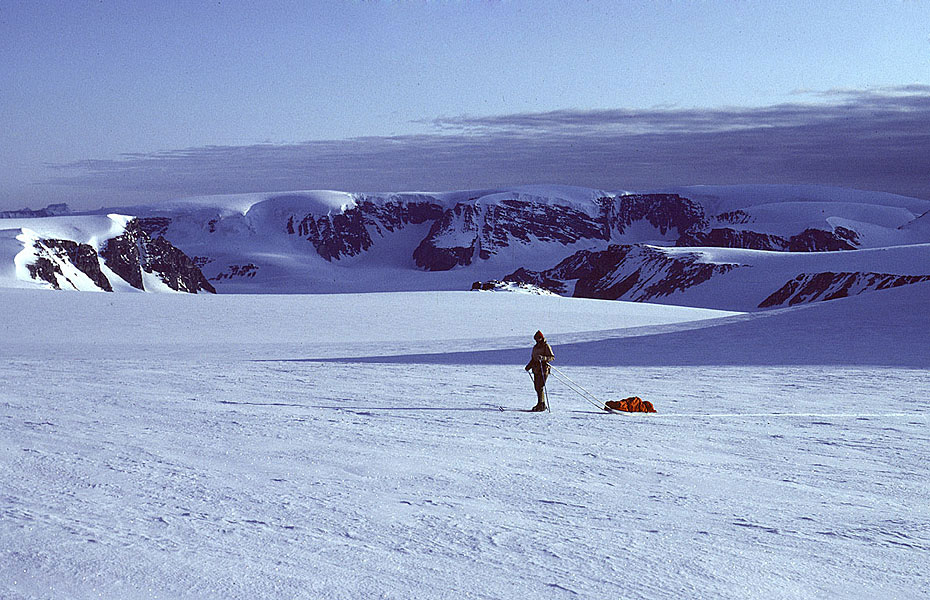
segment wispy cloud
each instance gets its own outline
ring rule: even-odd
[[[110,191],[136,191],[174,195],[323,188],[366,191],[393,190],[441,190],[541,182],[562,183],[614,189],[644,189],[676,184],[709,183],[814,183],[881,190],[930,198],[930,86],[917,84],[895,88],[802,92],[817,100],[755,108],[615,110],[567,110],[494,116],[443,117],[430,121],[434,134],[318,141],[281,145],[209,146],[146,154],[127,154],[116,160],[88,160],[53,166],[58,174],[52,183]]]

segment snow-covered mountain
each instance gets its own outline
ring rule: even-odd
[[[436,193],[359,194],[331,191],[249,194],[185,198],[158,205],[126,207],[105,211],[134,216],[135,235],[180,249],[210,282],[177,284],[171,287],[191,291],[215,286],[219,292],[252,293],[349,292],[470,289],[475,281],[506,280],[531,283],[561,294],[601,298],[617,298],[746,310],[834,297],[918,281],[930,274],[928,258],[930,201],[888,194],[815,186],[697,186],[638,193],[560,186],[520,187]],[[58,280],[45,269],[31,269],[47,236],[25,237],[24,230],[39,231],[50,221],[69,222],[82,231],[82,219],[100,219],[106,215],[70,215],[65,217],[0,219],[0,235],[20,240],[14,284]],[[60,250],[44,252],[63,271],[76,267],[79,253]],[[84,241],[56,233],[55,239]],[[93,249],[100,254],[103,248],[99,239]]]
[[[48,287],[54,289],[86,291],[135,291],[216,292],[190,258],[162,237],[152,238],[145,230],[142,219],[110,213],[99,217],[94,215],[10,218],[0,220],[0,287]]]
[[[520,269],[504,277],[505,281],[529,284],[561,294],[581,297],[641,301],[741,310],[787,306],[799,303],[838,298],[930,280],[930,243],[840,252],[777,252],[738,248],[680,248],[634,245],[613,245],[602,251],[580,251],[551,268],[541,271]]]

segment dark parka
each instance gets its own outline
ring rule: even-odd
[[[528,371],[532,370],[534,377],[534,387],[536,391],[539,405],[544,403],[544,396],[543,389],[550,371],[549,363],[554,357],[554,353],[542,334],[537,332],[536,338],[536,343],[532,349],[531,358],[525,368]]]

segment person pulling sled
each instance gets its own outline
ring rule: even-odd
[[[537,331],[534,336],[535,344],[532,350],[531,359],[524,369],[529,372],[531,369],[533,373],[534,388],[537,394],[537,403],[532,409],[533,412],[545,411],[547,407],[545,397],[545,387],[546,381],[550,372],[550,367],[549,363],[554,357],[552,350],[541,331]]]

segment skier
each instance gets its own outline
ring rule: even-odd
[[[546,410],[546,404],[544,396],[544,387],[550,371],[549,363],[554,357],[552,350],[541,331],[537,331],[534,336],[535,344],[532,350],[531,359],[524,369],[527,371],[533,370],[534,387],[536,391],[538,400],[536,405],[532,409],[533,413]]]

